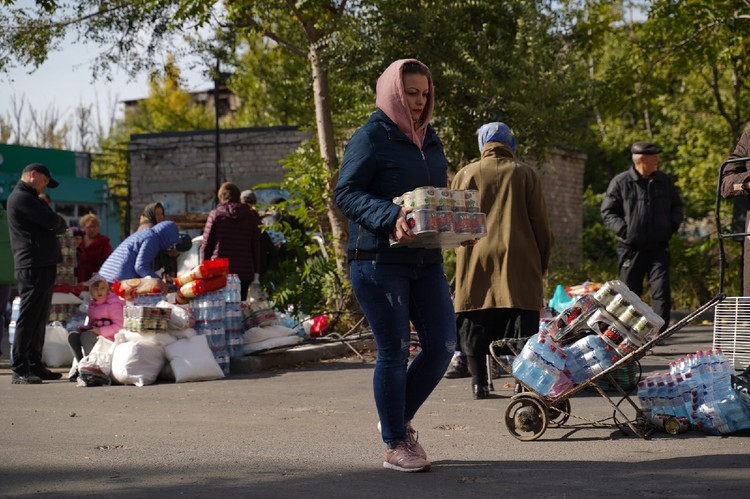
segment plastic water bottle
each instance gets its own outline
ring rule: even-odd
[[[228,351],[225,349],[221,349],[223,350],[214,351],[214,357],[217,362],[221,368],[225,376],[230,376],[230,357]]]
[[[638,381],[637,390],[637,397],[639,401],[641,411],[643,415],[646,420],[650,420],[651,416],[652,402],[648,392],[648,383],[644,380]]]

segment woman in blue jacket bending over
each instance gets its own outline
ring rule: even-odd
[[[454,311],[439,249],[390,247],[389,236],[400,242],[412,241],[414,236],[405,218],[411,208],[403,208],[393,202],[393,198],[422,186],[447,187],[447,163],[442,144],[430,124],[434,103],[432,78],[428,67],[413,58],[393,62],[378,79],[376,90],[377,109],[363,127],[356,131],[347,144],[335,193],[335,202],[349,220],[348,258],[353,289],[373,332],[378,350],[373,385],[382,437],[387,446],[383,467],[400,471],[428,471],[431,465],[411,424],[411,420],[442,378],[455,350],[456,336]],[[410,322],[415,326],[421,349],[409,366]]]

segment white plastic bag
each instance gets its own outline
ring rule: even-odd
[[[56,321],[46,325],[45,338],[42,354],[42,359],[46,366],[52,367],[71,366],[74,357],[68,341],[68,333],[60,321]]]
[[[193,326],[195,322],[189,310],[182,306],[170,303],[167,301],[163,300],[158,302],[156,306],[162,308],[171,308],[171,314],[168,323],[168,329],[171,331],[179,331]]]
[[[111,375],[112,369],[112,355],[114,348],[114,342],[104,337],[100,336],[88,355],[84,356],[79,364],[79,368],[94,366],[98,367],[101,372],[107,376]]]
[[[115,346],[114,342],[104,337],[99,336],[90,353],[82,358],[79,364],[74,365],[75,371],[71,368],[71,374],[78,371],[78,386],[96,386],[109,385],[111,382],[111,376],[112,354]]]

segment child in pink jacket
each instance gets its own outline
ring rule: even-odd
[[[123,313],[124,301],[111,291],[109,285],[105,279],[95,272],[86,283],[89,288],[91,299],[88,308],[88,314],[85,326],[80,326],[76,332],[71,332],[68,337],[69,343],[78,362],[91,351],[99,336],[103,337],[114,342],[114,336],[123,326]],[[69,377],[69,381],[77,381],[78,373],[76,369]]]

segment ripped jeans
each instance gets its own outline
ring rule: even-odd
[[[417,265],[378,263],[372,260],[352,260],[351,265],[351,280],[356,297],[372,329],[378,350],[373,382],[374,396],[380,420],[383,442],[390,443],[407,439],[406,423],[412,419],[442,378],[453,355],[456,344],[456,321],[448,283],[441,264]],[[410,321],[414,324],[419,339],[421,351],[408,366],[410,338]]]

